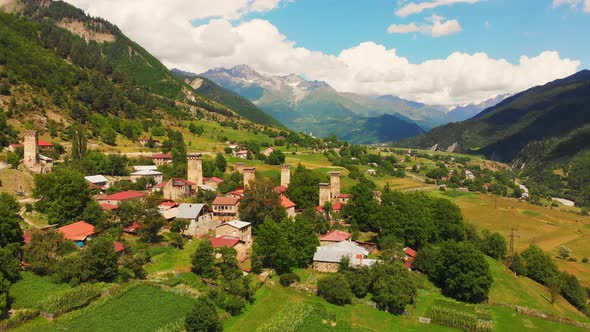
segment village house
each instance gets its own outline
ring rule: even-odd
[[[85,176],[84,178],[89,184],[90,188],[101,188],[99,189],[104,190],[108,189],[109,181],[105,176],[101,175],[94,175],[90,176]]]
[[[470,171],[469,170],[465,170],[465,175],[467,180],[473,180],[475,179],[475,175]]]
[[[187,228],[183,233],[184,235],[193,236],[193,237],[206,235],[210,231],[220,225],[220,222],[213,219],[213,214],[205,204],[197,204],[183,203],[178,206],[177,210],[176,219],[186,220],[190,222]]]
[[[403,248],[403,250],[405,254],[404,261],[404,265],[410,270],[414,269],[413,268],[413,264],[416,259],[417,255],[417,253],[414,249],[407,247]]]
[[[212,177],[210,178],[203,178],[203,184],[207,186],[216,190],[220,184],[224,182],[224,180],[217,177]]]
[[[157,166],[161,166],[167,164],[172,164],[172,155],[167,153],[165,154],[156,154],[152,155],[152,159],[155,165]]]
[[[246,150],[241,150],[236,152],[236,157],[243,159],[246,159],[248,154],[248,151]]]
[[[155,184],[160,184],[163,180],[163,173],[156,170],[147,169],[145,170],[137,170],[130,174],[131,178],[130,176],[132,182],[137,182],[137,180],[144,177],[153,179]]]
[[[219,225],[215,230],[216,237],[229,236],[237,238],[245,244],[245,248],[250,248],[252,245],[252,235],[251,237],[252,230],[251,223],[237,220],[233,220]]]
[[[79,221],[56,229],[63,234],[64,239],[74,241],[78,247],[83,247],[87,241],[91,239],[94,234],[96,234],[95,228],[93,225],[89,224],[84,221]]]
[[[247,249],[245,243],[237,237],[222,235],[223,236],[209,238],[209,242],[210,241],[213,248],[218,249],[218,248],[227,247],[232,248],[236,250],[236,258],[241,261],[247,258]]]
[[[243,187],[238,187],[237,189],[228,193],[230,197],[232,197],[240,199],[244,197],[244,191]]]
[[[133,168],[134,171],[136,171],[151,170],[156,171],[158,166],[156,165],[134,165]]]
[[[141,224],[135,222],[130,225],[124,228],[123,227],[123,232],[130,235],[137,235],[138,230],[141,228]]]
[[[321,236],[320,237],[320,246],[323,246],[344,241],[348,241],[352,238],[352,234],[344,231],[338,230],[333,230]]]
[[[352,195],[350,194],[344,194],[342,193],[337,196],[337,202],[341,203],[342,204],[347,204],[352,197]]]
[[[348,257],[351,267],[370,266],[375,264],[376,260],[367,258],[369,253],[367,250],[353,242],[347,241],[344,241],[318,247],[313,257],[313,269],[319,272],[323,272],[334,273],[338,271],[340,263],[344,257]]]
[[[121,202],[141,199],[145,197],[145,194],[137,191],[129,190],[130,191],[119,192],[114,194],[103,196],[98,196],[97,199],[100,204],[108,204],[118,206]]]
[[[296,214],[296,209],[295,211],[296,204],[289,199],[285,196],[281,195],[280,198],[280,202],[283,207],[286,211],[288,217],[291,218],[295,218]]]
[[[228,196],[217,196],[213,201],[211,205],[213,210],[214,215],[217,220],[225,221],[234,219],[239,218],[239,203],[240,199],[236,197]]]
[[[377,173],[375,169],[369,169],[366,171],[368,175],[375,176]]]
[[[274,191],[280,195],[281,197],[288,189],[288,187],[281,185],[274,187]]]
[[[188,181],[184,179],[180,178],[174,178],[166,182],[159,183],[163,193],[163,197],[167,199],[174,200],[185,198],[191,196],[195,194],[195,189],[196,183]]]
[[[270,147],[266,148],[263,152],[262,150],[262,154],[266,156],[266,157],[270,156],[270,153],[271,155],[273,151],[274,153],[274,149],[273,147]]]
[[[43,174],[51,171],[53,164],[53,160],[50,158],[39,153],[39,149],[44,149],[53,148],[53,144],[45,141],[40,141],[38,136],[39,136],[37,131],[27,131],[24,133],[23,150],[23,164],[30,170],[35,173],[39,173]]]

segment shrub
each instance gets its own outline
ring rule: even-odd
[[[559,256],[564,259],[565,259],[571,256],[572,252],[572,251],[569,247],[565,246],[560,246],[559,249]]]
[[[583,259],[582,257],[582,262],[584,263],[588,263],[589,260],[588,257],[584,257]]]
[[[70,289],[62,293],[47,298],[41,305],[42,311],[51,314],[55,314],[64,313],[85,305],[94,299],[100,296],[102,288],[100,284],[83,284],[83,285]]]
[[[317,293],[327,301],[331,303],[339,305],[350,304],[352,300],[353,296],[349,283],[343,275],[338,273],[326,277],[326,278],[319,280],[317,285],[318,289]]]
[[[216,312],[213,304],[206,298],[198,298],[195,302],[195,304],[191,312],[187,316],[185,320],[185,327],[187,332],[223,332],[223,325]]]
[[[244,308],[246,304],[246,301],[242,298],[235,295],[229,295],[225,298],[224,307],[224,308],[230,315],[235,316],[240,314]]]
[[[33,207],[32,204],[28,203],[26,203],[25,206],[25,210],[26,212],[30,212],[33,211]]]
[[[300,278],[297,274],[290,272],[292,273],[287,273],[280,275],[279,280],[280,284],[285,287],[289,287],[292,284],[296,282],[300,282]]]

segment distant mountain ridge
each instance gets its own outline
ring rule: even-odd
[[[407,100],[394,96],[370,96],[347,92],[339,92],[323,81],[309,81],[295,74],[281,76],[277,75],[273,76],[261,74],[246,65],[239,65],[231,68],[216,68],[197,75],[210,80],[250,100],[260,108],[292,130],[310,132],[318,136],[326,136],[334,134],[353,143],[367,143],[388,142],[390,138],[400,139],[407,138],[410,133],[415,134],[449,122],[463,120],[484,109],[484,106],[472,105],[468,111],[449,113],[446,106],[430,105]],[[387,123],[392,124],[394,118],[402,122],[390,128],[379,125],[378,130],[371,124],[365,123],[372,118],[379,118],[383,115],[389,115]],[[417,132],[415,125],[422,129]]]
[[[581,137],[590,137],[590,71],[584,70],[571,76],[553,81],[541,86],[537,86],[507,98],[498,104],[483,111],[467,121],[445,125],[434,129],[426,135],[407,141],[413,146],[427,148],[436,144],[443,149],[456,143],[456,151],[481,153],[492,159],[514,163],[545,162],[561,159],[569,159],[579,152],[590,148],[590,141]]]

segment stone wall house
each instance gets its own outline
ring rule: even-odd
[[[188,220],[190,222],[188,228],[182,233],[189,236],[202,236],[207,234],[212,230],[216,229],[216,227],[220,225],[220,221],[214,220],[212,213],[205,204],[180,203],[177,209],[176,219]]]
[[[195,189],[196,184],[181,178],[174,178],[164,184],[162,189],[164,198],[168,199],[173,200],[189,197],[195,194]]]
[[[239,204],[240,200],[238,197],[226,196],[217,196],[212,203],[212,207],[215,218],[219,220],[224,221],[233,220],[239,218]]]
[[[238,238],[245,244],[246,248],[250,248],[252,244],[252,230],[251,223],[237,220],[233,220],[219,225],[216,229],[216,237],[225,236],[229,236]]]
[[[334,273],[338,271],[338,267],[343,257],[348,257],[351,267],[370,266],[376,263],[376,260],[367,258],[369,253],[367,250],[353,242],[345,241],[319,247],[318,246],[313,258],[313,269],[320,272]]]

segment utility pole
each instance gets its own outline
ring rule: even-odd
[[[509,253],[506,264],[506,269],[510,269],[512,266],[513,270],[513,274],[516,275],[516,273],[513,268],[515,256],[514,245],[514,241],[515,237],[519,237],[519,236],[515,234],[516,228],[512,227],[511,230],[510,237],[509,235],[510,240],[509,249]]]

